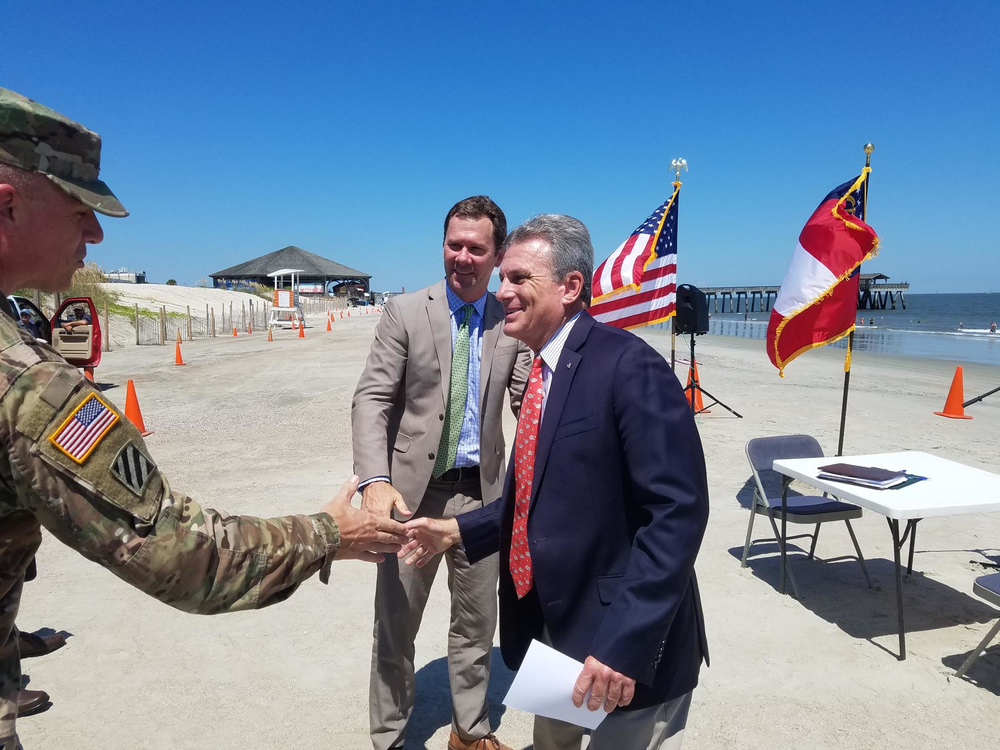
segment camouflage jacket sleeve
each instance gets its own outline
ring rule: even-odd
[[[225,515],[203,508],[187,496],[174,491],[149,454],[138,430],[79,373],[47,348],[22,345],[4,352],[0,385],[0,437],[7,456],[0,469],[15,490],[20,506],[31,510],[51,533],[86,557],[106,567],[128,583],[181,610],[207,614],[265,606],[289,597],[299,584],[321,569],[321,580],[328,581],[329,565],[340,544],[337,526],[328,514],[299,515],[268,519]]]

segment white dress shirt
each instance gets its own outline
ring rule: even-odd
[[[545,407],[554,371],[557,366],[567,338],[582,311],[581,311],[563,324],[541,349],[538,354],[542,359],[543,397],[540,413],[539,425],[544,417]]]

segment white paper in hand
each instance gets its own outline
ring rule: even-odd
[[[573,689],[584,665],[538,641],[533,640],[509,690],[503,702],[506,706],[549,718],[557,719],[593,730],[597,728],[607,715],[603,707],[594,712],[587,709],[590,692],[586,696],[582,707],[578,708],[572,702]]]

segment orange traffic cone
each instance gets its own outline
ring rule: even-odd
[[[153,434],[151,430],[147,430],[144,424],[140,408],[138,402],[133,381],[130,378],[127,382],[127,388],[125,412],[125,416],[139,430],[143,437]]]
[[[268,330],[268,342],[273,342],[272,328],[269,325]]]
[[[181,332],[179,328],[178,328],[176,332],[176,340],[177,344],[180,344],[182,340],[181,336]]]
[[[252,327],[252,323],[248,323],[248,335],[252,335],[253,331]]]
[[[343,319],[344,317],[344,311],[342,310],[340,310],[340,318]]]
[[[940,416],[956,419],[972,419],[971,416],[965,415],[963,406],[964,396],[963,370],[961,366],[958,366],[955,373],[943,411],[933,413]]]
[[[84,376],[91,381],[94,382],[95,378],[94,377],[94,372],[92,367],[84,367]]]
[[[297,319],[293,317],[292,322],[292,330],[296,330],[298,327]]]
[[[693,398],[693,410],[696,413],[710,413],[710,410],[704,408],[701,392],[698,388],[691,388],[686,395],[690,406]],[[700,383],[696,361],[693,361],[688,374],[688,386],[698,386]]]
[[[298,331],[298,337],[301,338],[305,338],[304,331],[304,319],[299,326]]]
[[[234,325],[233,330],[233,337],[237,337],[238,336],[237,329]]]
[[[332,328],[330,319],[328,317],[326,329],[328,332],[332,331]]]
[[[179,340],[175,346],[175,365],[185,365],[182,359],[181,350],[181,345]]]

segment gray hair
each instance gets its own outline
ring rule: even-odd
[[[550,260],[553,278],[560,282],[569,272],[578,271],[583,275],[583,286],[580,298],[584,304],[590,305],[594,254],[589,232],[586,227],[580,220],[566,215],[552,214],[541,214],[523,223],[508,234],[503,246],[504,251],[514,244],[522,243],[532,239],[544,239],[551,247]]]
[[[36,179],[36,173],[31,172],[12,165],[0,162],[0,184],[9,184],[15,187],[23,195],[27,194],[31,190],[32,184]]]

